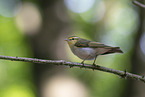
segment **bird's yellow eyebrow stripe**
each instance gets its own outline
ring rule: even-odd
[[[70,39],[70,40],[76,37],[72,37],[68,39]]]
[[[68,39],[72,40],[70,39],[76,38],[78,37],[71,37]]]

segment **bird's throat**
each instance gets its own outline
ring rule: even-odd
[[[74,45],[74,43],[70,41],[68,41],[68,43],[71,49]]]

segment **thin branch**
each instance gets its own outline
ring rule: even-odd
[[[145,8],[145,4],[143,4],[136,0],[132,1],[134,4],[140,7]]]
[[[143,76],[138,75],[127,72],[125,71],[127,70],[123,71],[117,70],[101,66],[97,65],[95,66],[88,64],[84,64],[84,65],[83,67],[81,63],[68,62],[63,60],[47,60],[32,58],[26,58],[18,57],[4,56],[0,55],[0,59],[15,61],[19,61],[28,62],[46,64],[61,65],[63,65],[73,67],[88,68],[86,69],[98,70],[110,73],[121,76],[123,78],[127,78],[125,79],[129,78],[139,80],[145,83],[145,77]]]

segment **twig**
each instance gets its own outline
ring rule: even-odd
[[[62,65],[64,65],[72,67],[77,67],[90,69],[94,70],[98,70],[111,73],[117,75],[121,76],[121,77],[126,79],[129,78],[139,80],[145,83],[145,77],[143,76],[138,75],[127,72],[125,71],[127,70],[123,71],[117,70],[101,66],[97,65],[95,66],[87,64],[83,64],[85,65],[83,67],[81,63],[68,62],[63,60],[47,60],[32,58],[26,58],[18,57],[4,56],[0,55],[0,59],[15,61],[31,62],[34,63],[39,63],[43,64],[41,63],[47,64]]]
[[[140,7],[145,8],[145,4],[143,4],[138,1],[135,0],[131,2],[135,3],[134,4]]]

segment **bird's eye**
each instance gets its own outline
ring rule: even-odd
[[[74,40],[74,38],[70,39],[73,40]]]

